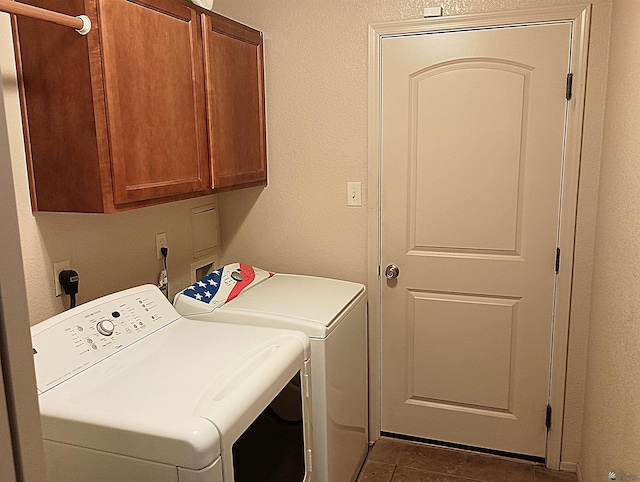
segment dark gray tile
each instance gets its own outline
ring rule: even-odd
[[[464,469],[464,477],[472,480],[486,482],[533,482],[533,465],[525,462],[521,462],[513,461],[501,458],[474,454],[469,454]]]
[[[566,472],[562,472],[550,470],[543,467],[536,466],[534,469],[534,482],[577,482],[577,475],[573,473]]]
[[[369,453],[368,460],[385,463],[396,464],[398,457],[403,446],[407,445],[407,442],[384,437],[377,440]]]
[[[398,466],[456,476],[462,476],[466,457],[465,452],[422,444],[414,443],[408,443],[402,448],[397,461]]]
[[[391,482],[461,482],[464,480],[460,477],[425,471],[399,466],[394,473]]]
[[[390,482],[394,472],[395,466],[396,465],[383,463],[367,460],[364,465],[362,470],[356,482]]]

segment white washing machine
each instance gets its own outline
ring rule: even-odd
[[[308,370],[309,338],[300,332],[216,323],[201,323],[182,318],[155,286],[147,285],[121,292],[87,303],[32,327],[32,336],[49,482],[141,482],[254,482],[311,481]]]
[[[368,451],[368,395],[366,291],[362,284],[308,276],[269,273],[243,264],[232,264],[219,269],[199,282],[207,288],[198,289],[198,283],[175,295],[174,305],[181,314],[191,319],[292,329],[303,331],[310,337],[312,354],[311,373],[313,436],[313,473],[315,482],[354,482]],[[217,296],[208,296],[210,287],[225,289],[231,301],[223,302]]]

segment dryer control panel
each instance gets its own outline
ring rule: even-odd
[[[36,325],[31,328],[32,340],[38,390],[40,394],[60,384],[104,359],[111,356],[144,338],[161,328],[177,320],[180,316],[156,286],[144,285],[101,298],[77,307]]]

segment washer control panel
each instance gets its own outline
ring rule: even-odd
[[[93,365],[142,339],[161,328],[177,320],[180,316],[158,288],[151,284],[109,295],[77,307],[36,325],[31,328],[32,340],[38,390],[42,393],[64,382]]]

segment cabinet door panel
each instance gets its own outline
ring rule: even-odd
[[[207,187],[209,178],[202,58],[202,35],[196,11],[168,0],[106,0],[99,3],[101,38],[103,53],[105,91],[112,163],[114,202],[119,204],[203,190]]]
[[[260,33],[247,27],[217,16],[203,15],[205,55],[205,68],[207,91],[207,106],[209,122],[209,138],[212,161],[211,171],[213,189],[253,183],[266,183],[266,150],[262,37]]]

